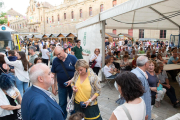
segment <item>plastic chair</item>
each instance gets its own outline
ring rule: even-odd
[[[110,88],[111,90],[112,88],[110,84],[111,81],[115,79],[113,78],[107,78],[104,73],[104,66],[102,69],[102,72],[105,77],[106,84],[108,84]]]

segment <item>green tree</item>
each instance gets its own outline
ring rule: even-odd
[[[0,24],[2,25],[3,24],[7,24],[8,20],[7,19],[6,13],[4,13],[2,12],[0,16]]]

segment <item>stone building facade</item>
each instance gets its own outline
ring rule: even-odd
[[[128,0],[64,0],[64,3],[57,6],[53,6],[50,4],[46,2],[40,3],[35,0],[30,0],[29,5],[27,9],[26,17],[21,17],[21,19],[9,19],[11,28],[19,32],[37,32],[40,34],[49,34],[54,33],[52,34],[67,33],[77,33],[77,31],[75,27],[77,23],[84,21],[98,14],[99,13],[111,8],[117,5],[127,1]],[[178,30],[141,30],[137,29],[131,30],[117,29],[106,29],[107,34],[108,33],[114,33],[117,35],[121,33],[125,33],[131,35],[134,39],[143,38],[155,38],[164,40],[168,40],[169,39],[171,34],[175,34],[174,35],[178,34]]]

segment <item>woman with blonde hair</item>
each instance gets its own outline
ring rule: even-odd
[[[97,98],[100,94],[101,89],[100,82],[97,76],[93,71],[90,67],[89,69],[89,64],[84,60],[82,59],[80,59],[76,62],[75,67],[76,70],[73,79],[71,80],[71,84],[73,91],[72,101],[73,99],[74,101],[75,112],[81,112],[85,114],[85,119],[102,120],[100,113],[99,106],[98,108]]]

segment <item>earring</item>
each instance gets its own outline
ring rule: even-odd
[[[86,71],[87,73],[87,68]]]

